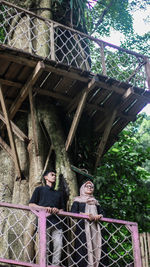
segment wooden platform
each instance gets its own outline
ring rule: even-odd
[[[68,150],[72,142],[81,117],[85,115],[92,122],[93,128],[93,136],[97,138],[97,140],[101,140],[98,150],[99,156],[106,152],[114,143],[117,139],[119,134],[126,126],[131,121],[136,120],[136,116],[150,100],[150,91],[139,88],[135,88],[127,83],[122,83],[118,81],[99,74],[96,75],[90,72],[75,68],[65,65],[56,63],[55,61],[44,59],[39,56],[34,56],[29,53],[3,45],[0,45],[0,83],[2,86],[5,101],[9,115],[9,119],[13,120],[13,119],[18,111],[25,111],[23,105],[23,104],[29,93],[30,88],[32,87],[34,92],[41,95],[55,99],[55,105],[61,105],[66,115],[73,114],[74,117],[72,123],[66,142],[66,150]]]

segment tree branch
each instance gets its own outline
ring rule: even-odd
[[[93,30],[91,33],[92,34],[95,32],[98,27],[103,21],[104,17],[108,12],[113,3],[114,0],[110,0],[110,3],[108,5],[103,11],[100,17]]]

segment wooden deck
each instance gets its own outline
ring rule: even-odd
[[[55,103],[61,105],[66,113],[67,114],[73,113],[75,115],[71,129],[66,142],[67,150],[73,139],[74,129],[77,125],[81,116],[85,114],[92,121],[93,129],[93,136],[100,138],[106,139],[106,136],[109,135],[105,152],[110,148],[117,139],[118,135],[130,121],[136,120],[136,116],[148,102],[150,104],[150,91],[139,88],[132,87],[130,84],[121,82],[103,75],[98,74],[96,75],[90,72],[64,65],[47,59],[45,60],[39,56],[34,56],[30,54],[4,45],[0,45],[0,82],[3,86],[3,91],[6,104],[9,111],[9,116],[12,121],[17,112],[25,112],[24,105],[23,105],[28,95],[29,89],[32,86],[34,92],[54,99]]]

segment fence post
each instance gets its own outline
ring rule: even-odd
[[[55,47],[54,32],[54,23],[51,22],[50,25],[50,59],[55,61]]]
[[[132,232],[133,251],[134,259],[134,267],[142,267],[141,255],[140,248],[139,236],[138,229],[138,225],[136,224],[134,225],[132,225],[132,228],[130,225],[130,229],[132,229],[131,234]]]
[[[46,267],[46,214],[45,210],[40,210],[39,213],[39,266],[42,267]]]
[[[145,66],[146,75],[148,86],[149,91],[150,89],[150,60],[149,62],[148,58]]]
[[[102,68],[102,73],[103,75],[107,75],[107,72],[105,60],[104,47],[104,43],[101,42],[100,47],[101,58]]]

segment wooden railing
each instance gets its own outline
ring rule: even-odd
[[[74,68],[81,69],[85,71],[91,71],[97,74],[101,74],[119,81],[129,83],[133,86],[148,89],[150,86],[150,67],[149,58],[145,56],[135,52],[127,50],[80,32],[51,20],[46,19],[26,10],[1,0],[0,3],[0,43],[13,48],[17,48],[30,53],[41,56],[52,61],[70,66]]]

